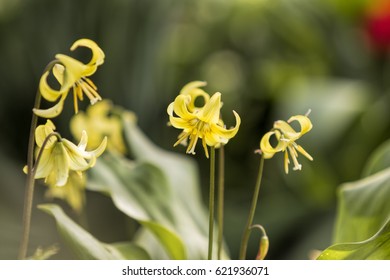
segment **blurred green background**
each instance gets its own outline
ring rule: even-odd
[[[224,105],[222,111],[224,120],[228,125],[234,122],[232,110],[236,110],[243,119],[239,133],[226,147],[226,204],[225,236],[232,258],[237,258],[241,234],[247,214],[260,158],[252,152],[259,147],[260,137],[272,127],[273,121],[312,110],[310,117],[315,128],[299,142],[314,158],[313,162],[300,158],[304,170],[284,175],[282,154],[266,162],[256,221],[267,229],[270,240],[269,259],[308,259],[311,250],[323,249],[331,244],[336,205],[336,189],[340,183],[359,179],[364,165],[371,152],[389,137],[390,71],[387,35],[390,28],[390,21],[382,20],[376,26],[378,14],[374,8],[387,1],[345,0],[162,0],[0,0],[0,178],[0,259],[16,259],[20,236],[25,178],[22,169],[25,163],[31,111],[39,79],[44,67],[58,53],[69,54],[69,48],[74,41],[83,37],[95,40],[106,54],[105,63],[93,77],[101,95],[136,113],[140,127],[158,146],[184,154],[184,147],[172,148],[179,131],[167,126],[166,108],[186,83],[195,80],[208,81],[207,93],[221,92]],[[88,193],[86,210],[92,233],[105,243],[129,239],[127,218],[116,209],[110,200],[96,193]],[[34,209],[30,251],[41,245],[60,244],[62,250],[53,258],[70,259],[72,255],[61,243],[52,218]],[[199,163],[204,189],[205,205],[207,200],[208,163],[199,148],[195,158]],[[69,135],[68,123],[74,108],[69,99],[65,115],[54,121],[63,135]],[[44,186],[37,184],[35,203],[44,202]],[[254,258],[257,248],[257,238],[252,238],[248,257]],[[379,9],[385,14],[384,18],[390,17],[390,9]]]

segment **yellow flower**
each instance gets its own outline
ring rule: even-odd
[[[226,129],[220,118],[221,98],[221,93],[217,92],[210,98],[208,98],[208,94],[204,93],[196,87],[189,87],[176,97],[175,101],[168,106],[167,111],[169,118],[170,124],[176,128],[183,130],[174,146],[175,146],[181,143],[187,144],[187,139],[189,139],[189,143],[186,152],[188,153],[195,154],[195,147],[198,139],[202,139],[202,144],[207,158],[209,156],[207,146],[216,147],[222,144],[226,144],[231,138],[235,136],[239,128],[241,120],[238,114],[234,110],[233,113],[236,119],[236,126],[230,129]],[[205,104],[201,107],[196,107],[194,98],[201,96],[205,99]]]
[[[103,64],[105,55],[98,45],[94,41],[87,39],[79,39],[70,48],[72,51],[79,47],[88,47],[92,52],[92,59],[86,64],[85,64],[67,55],[59,54],[55,56],[58,61],[52,68],[47,70],[41,77],[39,86],[40,92],[44,99],[53,102],[59,99],[59,103],[48,109],[34,109],[34,113],[39,116],[46,118],[52,118],[58,116],[62,111],[64,102],[71,88],[73,92],[75,113],[78,113],[78,99],[83,101],[83,93],[90,99],[91,105],[102,99],[100,95],[97,92],[97,87],[88,77],[95,73],[99,65]],[[51,70],[61,87],[57,90],[53,89],[48,83],[47,79],[50,73]]]
[[[119,116],[110,113],[116,110],[120,110],[113,106],[109,100],[104,100],[95,105],[88,107],[86,113],[80,112],[72,117],[70,124],[70,128],[73,135],[76,139],[80,139],[82,135],[81,131],[85,130],[89,136],[88,148],[96,148],[101,142],[106,135],[108,139],[107,149],[124,154],[126,153],[126,147],[123,138],[123,131],[122,122]]]
[[[309,118],[305,115],[298,115],[290,118],[287,122],[279,120],[275,122],[272,130],[264,135],[260,143],[260,148],[264,158],[268,159],[273,157],[275,153],[280,152],[284,152],[284,165],[285,173],[288,174],[290,161],[289,158],[289,153],[293,161],[294,165],[293,170],[302,170],[302,165],[298,163],[297,156],[298,158],[298,152],[305,156],[307,158],[312,161],[314,159],[300,146],[294,142],[312,129],[312,124]],[[290,125],[293,121],[297,121],[300,126],[300,131],[298,132],[293,129]],[[271,136],[275,136],[277,143],[275,147],[270,143]]]
[[[74,171],[69,171],[69,177],[65,185],[61,187],[56,186],[55,177],[50,175],[49,176],[45,184],[49,187],[45,193],[45,197],[51,199],[56,198],[64,200],[72,207],[72,209],[79,213],[81,212],[85,203],[85,195],[86,181],[87,183],[86,177],[86,173],[81,176]]]
[[[83,133],[79,145],[77,146],[68,140],[60,137],[51,137],[45,146],[43,145],[47,137],[54,132],[55,128],[54,124],[49,120],[47,120],[46,124],[38,126],[35,133],[36,142],[39,154],[43,148],[40,159],[37,166],[34,178],[37,179],[43,178],[47,181],[50,175],[54,183],[52,184],[60,187],[65,185],[67,182],[70,170],[75,171],[81,175],[81,171],[84,171],[93,166],[94,166],[97,157],[103,153],[106,147],[107,141],[105,137],[97,149],[89,152],[85,150],[86,148],[88,139],[85,130]],[[27,167],[23,168],[26,174],[28,172]]]

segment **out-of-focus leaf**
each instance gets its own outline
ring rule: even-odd
[[[390,167],[390,140],[388,140],[379,147],[372,155],[369,159],[363,172],[363,177],[366,177],[382,170],[386,168]]]
[[[390,260],[390,220],[388,220],[386,224],[371,238],[367,240],[362,242],[337,244],[330,247],[321,253],[321,255],[316,259],[321,260],[340,260],[344,259],[353,260]]]
[[[335,243],[356,242],[360,242],[366,240],[374,235],[384,224],[390,218],[390,205],[389,201],[390,193],[390,167],[370,176],[355,182],[343,184],[338,194],[339,201],[335,235],[334,239]]]
[[[206,209],[202,202],[199,184],[199,173],[195,161],[188,157],[171,152],[166,151],[153,144],[142,132],[137,126],[133,119],[124,117],[124,128],[126,141],[133,156],[139,161],[152,163],[160,169],[163,173],[171,190],[172,198],[169,205],[172,210],[176,224],[175,227],[179,236],[183,239],[187,250],[187,255],[189,259],[207,259],[208,229],[208,218]]]
[[[314,126],[313,131],[310,136],[311,141],[318,147],[322,147],[334,144],[353,123],[360,114],[365,111],[371,99],[371,95],[367,84],[353,80],[333,79],[308,79],[304,80],[300,80],[295,83],[291,83],[278,101],[278,105],[275,114],[275,119],[288,119],[291,115],[300,114],[304,114],[310,109],[312,110],[310,117]]]
[[[182,240],[175,232],[176,222],[173,211],[171,206],[173,199],[172,191],[169,187],[163,174],[160,169],[149,163],[135,163],[117,155],[106,153],[91,171],[91,178],[88,184],[88,189],[102,192],[110,196],[118,209],[130,217],[136,220],[153,232],[155,237],[157,238],[167,251],[169,256],[174,259],[186,259],[186,254]]]
[[[46,212],[55,218],[59,232],[65,242],[74,252],[78,258],[87,260],[96,259],[104,260],[125,259],[149,259],[149,257],[145,250],[134,244],[125,242],[118,244],[108,244],[101,242],[74,222],[73,220],[68,217],[58,205],[52,204],[43,204],[38,206],[38,208]]]
[[[57,245],[53,245],[46,248],[38,247],[32,256],[27,259],[36,260],[44,260],[48,259],[54,255],[58,254],[59,248]]]

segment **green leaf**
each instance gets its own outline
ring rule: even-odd
[[[91,174],[87,189],[103,192],[111,197],[116,207],[128,216],[136,220],[151,231],[164,247],[167,251],[169,256],[174,259],[186,259],[186,254],[183,242],[180,236],[175,232],[176,222],[171,204],[174,199],[171,191],[161,170],[149,163],[133,162],[114,154],[106,153],[104,157],[100,159],[90,173]]]
[[[363,177],[366,177],[382,170],[390,166],[390,139],[378,147],[374,152],[369,159],[363,172]]]
[[[390,218],[390,205],[389,201],[390,193],[390,167],[375,174],[355,182],[343,184],[338,194],[339,198],[338,213],[336,224],[335,238],[335,243],[354,242],[364,241],[374,235],[384,224]]]
[[[145,250],[134,244],[127,242],[116,244],[108,244],[101,242],[94,237],[78,225],[64,213],[62,209],[58,205],[52,204],[44,204],[37,207],[55,218],[59,232],[64,240],[74,252],[78,258],[87,260],[96,259],[100,260],[141,259],[149,259],[149,257]]]
[[[390,218],[380,231],[371,238],[365,241],[361,242],[349,243],[337,244],[330,247],[321,253],[321,255],[316,259],[321,260],[390,260]]]
[[[187,250],[187,255],[189,259],[207,259],[208,229],[208,219],[207,210],[203,203],[200,191],[199,174],[196,162],[189,156],[167,151],[160,148],[150,141],[143,133],[131,118],[124,117],[124,132],[126,141],[133,156],[138,161],[151,163],[159,168],[165,176],[168,185],[171,191],[172,199],[169,204],[176,222],[175,229],[184,242]],[[224,258],[227,253],[223,250]]]

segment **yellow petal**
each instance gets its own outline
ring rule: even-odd
[[[194,116],[188,109],[188,104],[189,104],[191,100],[190,96],[184,95],[178,95],[173,103],[173,107],[170,105],[167,110],[169,115],[173,116],[173,113],[173,112],[177,115],[178,116],[183,119],[192,119],[195,117]],[[172,113],[172,108],[173,110],[173,111]]]
[[[67,94],[63,94],[60,100],[57,104],[52,107],[48,109],[35,109],[34,107],[33,111],[36,115],[45,118],[53,118],[57,116],[61,113],[63,109],[64,101],[66,98]]]
[[[64,78],[64,74],[65,68],[63,65],[59,64],[55,64],[52,70],[53,74],[61,86],[63,85]]]
[[[188,83],[181,89],[180,94],[190,94],[190,92],[194,89],[208,85],[207,84],[207,82],[203,81],[193,81]]]
[[[58,142],[53,148],[52,156],[53,160],[53,172],[55,176],[56,186],[64,186],[66,183],[68,178],[69,170],[69,157],[67,156],[65,148],[62,142]]]
[[[307,116],[301,115],[291,117],[288,121],[288,123],[290,123],[294,121],[298,121],[300,125],[301,129],[301,131],[299,132],[301,136],[310,131],[312,128],[313,127],[311,122],[309,118]]]
[[[55,128],[55,127],[51,120],[47,120],[46,124],[44,125],[40,125],[36,128],[35,133],[35,140],[38,147],[42,147],[43,144],[48,135],[54,132]],[[46,149],[51,147],[57,140],[56,136],[51,139],[49,140],[48,141],[45,147]]]
[[[83,38],[84,39],[80,39],[73,43],[73,44],[70,49],[73,51],[80,46],[89,48],[92,52],[92,57],[88,65],[95,65],[95,63],[98,67],[99,65],[103,64],[105,56],[105,55],[101,48],[93,41],[92,40]]]
[[[53,171],[54,165],[53,151],[54,145],[53,148],[49,149],[45,149],[42,154],[39,162],[37,167],[36,168],[35,166],[36,170],[34,178],[37,179],[45,178],[49,176]]]
[[[233,128],[229,129],[227,129],[218,125],[212,123],[210,126],[211,130],[211,133],[214,134],[218,135],[220,138],[228,140],[234,137],[237,133],[239,129],[241,122],[240,116],[239,116],[237,112],[233,111],[234,117],[235,115],[236,124]],[[227,140],[226,142],[222,140],[221,142],[225,144],[226,144]]]
[[[83,63],[69,56],[61,54],[57,54],[55,57],[61,62],[65,68],[64,74],[63,76],[64,78],[63,83],[61,89],[62,91],[69,90],[76,82],[77,81],[81,79],[82,77],[91,75],[96,71],[97,67],[96,65],[91,66],[83,64]]]
[[[44,99],[49,101],[52,102],[57,100],[64,92],[61,90],[55,90],[50,87],[47,82],[47,78],[49,74],[49,72],[45,72],[41,77],[39,85],[39,89],[41,94]]]
[[[301,135],[301,134],[295,131],[287,122],[280,120],[276,121],[275,120],[273,128],[280,131],[282,133],[282,137],[286,139],[294,141],[300,137]]]
[[[217,92],[210,99],[200,111],[199,114],[197,114],[200,120],[206,123],[218,123],[218,122],[220,118],[221,98],[221,93]]]
[[[195,82],[191,82],[184,86],[180,92],[180,94],[184,95],[188,95],[192,98],[188,105],[189,111],[194,112],[195,110],[199,110],[201,108],[209,101],[210,97],[205,91],[199,88],[199,87],[204,86],[208,83],[205,82],[197,81],[193,81]],[[204,99],[202,100],[204,101],[199,104],[202,104],[202,106],[196,106],[196,103],[200,102],[197,100],[200,98]]]
[[[274,154],[283,150],[286,148],[286,143],[278,140],[278,144],[274,147],[271,145],[270,140],[271,136],[275,135],[276,138],[279,139],[280,135],[280,131],[273,131],[266,133],[262,138],[260,142],[260,148],[263,154],[263,157],[266,159],[272,158]]]

